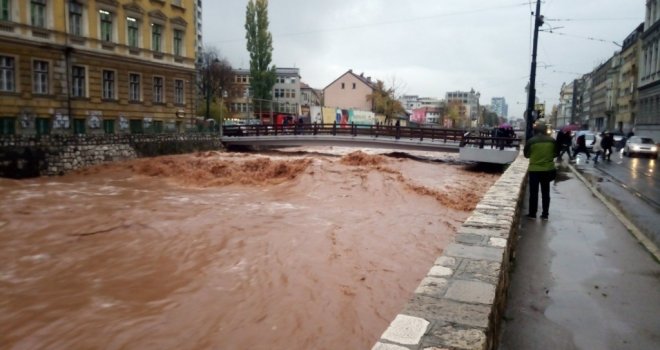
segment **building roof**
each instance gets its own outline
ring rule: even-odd
[[[352,70],[353,69],[349,69],[347,72],[341,75],[329,84],[323,89],[325,91],[328,87],[332,85],[340,79],[345,76],[349,74],[353,76],[369,87],[369,88],[373,90],[376,88],[374,80],[373,82],[370,77],[364,77],[363,73],[359,75],[355,74]]]

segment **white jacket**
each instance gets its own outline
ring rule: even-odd
[[[593,145],[593,146],[592,150],[595,152],[603,151],[603,149],[601,145],[602,138],[600,134],[596,134],[595,137],[595,142]]]

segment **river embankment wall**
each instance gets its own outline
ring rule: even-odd
[[[443,349],[491,350],[497,348],[500,323],[504,311],[509,283],[509,275],[517,239],[521,206],[525,195],[528,161],[520,154],[498,180],[486,193],[471,215],[457,231],[455,242],[448,246],[431,268],[403,309],[390,324],[372,350]]]
[[[53,135],[35,136],[13,135],[0,136],[0,177],[17,178],[23,178],[41,176],[61,175],[71,171],[106,162],[127,160],[142,157],[187,153],[198,151],[215,150],[221,149],[222,145],[217,134],[199,133],[195,134],[89,135]]]

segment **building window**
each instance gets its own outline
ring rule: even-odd
[[[182,0],[172,0],[172,4],[180,7],[182,6]]]
[[[0,117],[0,135],[11,135],[15,134],[16,117]]]
[[[50,118],[36,118],[35,122],[35,126],[37,134],[38,135],[46,135],[50,134],[50,128],[51,130],[50,122]]]
[[[115,122],[114,120],[110,120],[104,119],[103,122],[103,129],[106,134],[114,134],[115,128]]]
[[[163,103],[164,98],[163,97],[163,78],[161,77],[153,77],[153,102],[158,103]]]
[[[103,10],[99,10],[100,17],[101,35],[101,40],[105,41],[110,42],[112,41],[113,21],[112,15],[110,12]]]
[[[136,19],[131,17],[126,17],[127,23],[127,30],[128,46],[133,48],[137,48],[139,43],[139,27],[138,23]]]
[[[46,0],[31,0],[31,22],[32,26],[43,28],[47,27],[46,26]]]
[[[341,89],[345,89],[345,83],[341,83]]]
[[[352,83],[352,89],[354,89],[355,91],[356,87],[356,83]]]
[[[81,66],[72,66],[72,97],[86,97],[85,88],[86,84],[85,79],[85,68]]]
[[[49,78],[48,69],[48,62],[44,61],[33,61],[33,92],[36,94],[48,94],[48,82]]]
[[[141,101],[140,100],[141,96],[140,92],[140,75],[138,74],[129,74],[129,100],[135,102]]]
[[[74,119],[73,120],[73,130],[74,134],[85,134],[86,128],[85,124],[85,119],[80,118],[76,118]]]
[[[161,52],[161,42],[162,26],[158,24],[152,24],[152,50],[156,52]]]
[[[11,0],[0,0],[0,20],[8,21],[11,20]]]
[[[182,80],[175,80],[174,85],[174,92],[175,104],[184,104],[184,81]]]
[[[102,95],[103,99],[109,99],[107,100],[115,99],[115,72],[110,70],[103,70],[102,75],[103,82],[102,89]]]
[[[183,35],[183,31],[175,29],[173,34],[174,34],[173,44],[174,48],[174,55],[179,56],[183,55],[182,54]]]
[[[13,57],[4,56],[0,56],[0,91],[4,91],[13,92],[15,89],[15,65]]]
[[[83,12],[81,4],[74,1],[69,2],[69,29],[71,34],[78,36],[82,36],[82,18]]]

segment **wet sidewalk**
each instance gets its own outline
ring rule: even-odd
[[[550,221],[522,219],[516,257],[512,271],[506,310],[502,326],[499,350],[549,349],[658,349],[660,345],[660,265],[606,206],[571,171],[561,173],[560,181],[551,186]],[[527,200],[521,214],[526,214]]]

